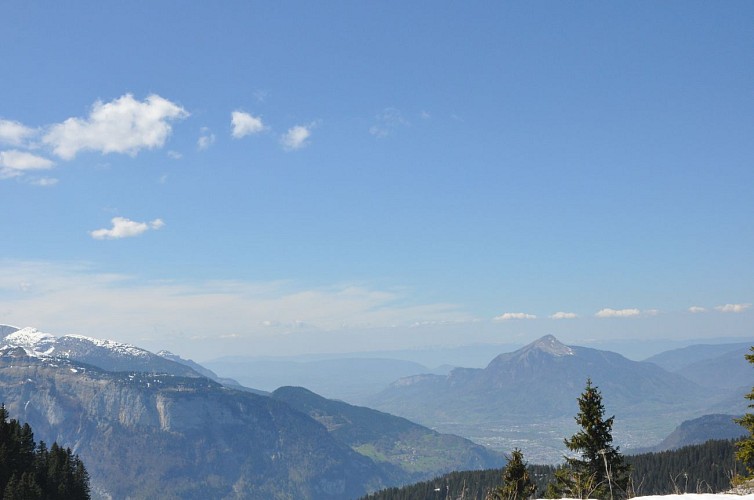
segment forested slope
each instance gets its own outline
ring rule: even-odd
[[[742,466],[734,461],[734,442],[730,440],[710,440],[703,444],[684,447],[676,450],[627,456],[625,461],[632,466],[631,478],[635,495],[661,495],[677,493],[717,493],[725,491],[730,487],[730,479],[734,471],[742,471]],[[390,488],[365,496],[363,500],[441,500],[462,497],[468,500],[484,500],[486,493],[501,482],[501,469],[489,469],[481,471],[454,472],[431,480],[400,488]],[[537,497],[544,496],[546,484],[552,480],[555,468],[551,466],[529,465],[529,471],[537,485]]]

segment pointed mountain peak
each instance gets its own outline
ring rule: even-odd
[[[35,328],[29,327],[20,329],[16,330],[11,333],[6,335],[2,340],[3,344],[14,347],[21,347],[31,356],[50,356],[55,349],[56,337],[48,333],[41,332]]]
[[[569,347],[563,344],[552,335],[546,335],[528,345],[520,350],[523,351],[538,350],[554,356],[569,356],[574,354],[574,351]]]

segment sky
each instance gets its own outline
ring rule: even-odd
[[[0,323],[107,338],[203,360],[223,355],[286,355],[526,342],[550,333],[567,342],[666,339],[754,338],[754,5],[750,2],[296,2],[6,2],[0,3]]]

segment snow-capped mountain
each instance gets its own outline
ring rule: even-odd
[[[104,340],[78,335],[66,335],[59,337],[43,332],[31,327],[21,328],[0,324],[0,348],[22,348],[28,356],[40,358],[63,358],[95,366],[108,371],[128,371],[166,374],[189,377],[200,377],[205,376],[190,367],[135,346],[110,340]]]
[[[406,481],[411,476],[405,474],[395,481],[393,471],[337,441],[324,426],[281,401],[237,390],[229,390],[205,377],[183,377],[162,373],[117,372],[104,370],[61,356],[27,354],[41,351],[35,340],[42,340],[56,352],[61,341],[115,356],[97,358],[123,360],[122,351],[77,337],[57,339],[29,330],[11,338],[9,342],[25,342],[26,348],[5,343],[0,348],[0,399],[10,416],[31,426],[37,439],[69,447],[82,458],[90,475],[93,498],[180,498],[184,499],[239,498],[265,500],[273,497],[346,500],[363,496],[372,485],[387,486]]]
[[[33,328],[25,328],[21,329],[16,329],[4,337],[2,343],[10,347],[20,347],[24,349],[28,355],[38,357],[50,356],[55,350],[55,343],[56,339],[53,335],[41,332]],[[4,327],[8,329],[13,327]]]
[[[212,372],[200,377],[184,360],[166,351],[158,355],[134,346],[75,335],[59,337],[30,328],[4,327],[0,343],[0,399],[11,416],[31,425],[37,438],[71,447],[87,464],[96,498],[231,498],[266,499],[275,497],[338,500],[358,499],[370,490],[425,479],[450,470],[499,465],[501,458],[462,438],[444,435],[380,412],[327,400],[304,389],[289,388],[269,397],[233,389],[210,380]],[[371,451],[377,443],[388,460],[375,460],[351,446],[354,441]],[[181,369],[193,377],[172,376]],[[127,371],[116,371],[112,367],[126,367]]]

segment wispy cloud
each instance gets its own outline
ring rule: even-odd
[[[289,151],[301,149],[309,144],[309,139],[311,136],[314,124],[310,124],[308,125],[297,125],[291,128],[284,134],[280,137],[280,142],[284,149]]]
[[[723,313],[739,313],[743,312],[751,307],[751,304],[747,303],[742,304],[727,304],[715,307],[715,311],[716,310]]]
[[[109,239],[118,239],[138,236],[149,230],[157,230],[161,228],[166,224],[160,219],[156,219],[150,222],[136,222],[123,217],[114,217],[111,221],[113,226],[108,229],[99,229],[90,232],[91,237],[98,240]]]
[[[30,184],[41,187],[50,187],[55,185],[60,181],[55,178],[43,177],[40,178],[36,178],[29,180]]]
[[[96,101],[88,117],[84,118],[70,118],[59,124],[53,125],[41,140],[53,149],[54,154],[66,160],[71,160],[82,150],[98,151],[104,154],[117,153],[135,155],[143,149],[151,149],[162,147],[172,131],[171,122],[189,116],[188,112],[180,106],[155,94],[149,96],[143,101],[138,101],[130,94],[126,94],[121,97],[106,103]]]
[[[346,284],[315,288],[302,288],[291,282],[252,282],[233,280],[214,280],[185,282],[165,281],[146,281],[128,275],[101,273],[87,265],[78,263],[62,264],[0,260],[0,288],[3,321],[24,326],[55,327],[55,334],[80,333],[138,343],[139,338],[158,329],[157,338],[162,345],[181,342],[171,336],[172,332],[184,332],[186,336],[203,335],[216,338],[238,332],[245,338],[267,338],[300,330],[300,325],[309,325],[310,331],[350,331],[350,325],[385,328],[394,325],[409,325],[417,321],[460,321],[471,318],[455,305],[439,303],[419,304],[405,303],[402,293]]]
[[[200,131],[200,136],[197,141],[197,146],[199,150],[205,150],[215,143],[216,138],[214,134],[207,127],[203,127]]]
[[[231,118],[232,136],[237,139],[250,135],[257,134],[263,132],[266,128],[262,121],[261,117],[255,117],[248,113],[240,111],[233,111],[231,114]]]
[[[706,312],[706,308],[705,307],[697,306],[692,306],[688,308],[688,312],[695,314]]]
[[[387,107],[375,116],[376,123],[370,127],[369,132],[372,135],[378,138],[384,138],[391,134],[397,129],[409,126],[410,124],[408,120],[404,117],[402,112],[396,108],[392,107]]]
[[[632,317],[637,316],[641,314],[640,310],[635,308],[623,309],[618,310],[609,308],[604,308],[597,312],[595,316],[600,318],[623,317]]]
[[[8,120],[0,119],[0,143],[8,144],[12,146],[20,146],[25,143],[25,141],[37,134],[38,130],[27,127],[18,122]]]
[[[552,319],[560,320],[563,319],[573,319],[578,318],[578,314],[571,312],[557,312],[549,316]]]
[[[536,319],[538,316],[534,315],[521,312],[507,312],[492,318],[496,321],[521,320],[527,320]]]
[[[0,151],[0,178],[5,178],[18,176],[30,170],[38,170],[49,169],[54,166],[54,162],[48,159],[24,151],[14,150]]]

